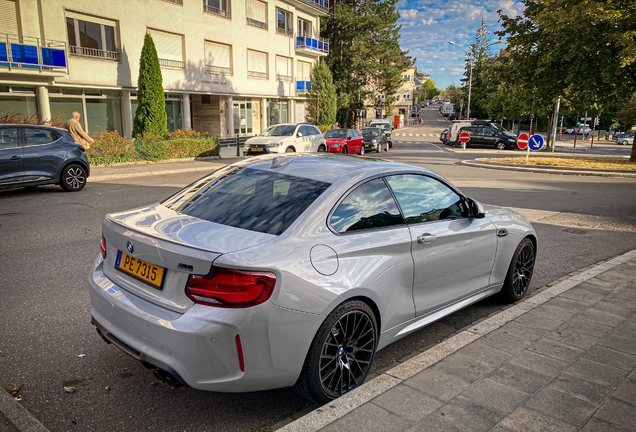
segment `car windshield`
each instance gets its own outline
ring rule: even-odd
[[[345,138],[346,136],[346,130],[336,129],[332,130],[329,130],[324,133],[325,138],[328,139],[336,139]]]
[[[376,124],[372,124],[372,126],[379,127],[383,129],[385,131],[390,131],[391,129],[390,125],[386,123],[380,123]]]
[[[166,207],[182,214],[233,227],[270,234],[281,235],[331,184],[306,178],[267,171],[233,166],[229,166],[216,171],[185,188],[161,203]]]
[[[378,129],[363,129],[361,132],[363,137],[375,137],[379,136],[379,132]]]
[[[292,136],[296,127],[295,125],[275,125],[268,128],[262,132],[260,136]]]

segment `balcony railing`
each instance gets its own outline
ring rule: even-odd
[[[70,45],[70,54],[75,56],[95,58],[103,59],[107,60],[118,61],[120,56],[118,51],[111,51],[98,49],[94,48],[81,47]]]
[[[226,18],[231,18],[231,15],[229,9],[220,9],[204,3],[204,12],[220,16]]]
[[[206,65],[205,69],[206,73],[210,74],[221,75],[232,75],[232,68],[222,67],[210,65]]]
[[[296,49],[302,49],[314,51],[318,53],[329,54],[329,41],[326,39],[320,37],[316,39],[307,36],[301,35],[303,36],[297,35],[296,38]]]
[[[329,11],[329,0],[303,0],[304,2],[316,7],[325,11]]]
[[[25,37],[20,37],[16,35],[0,34],[0,68],[9,68],[9,70],[38,70],[41,72],[49,72],[58,71],[68,73],[68,65],[66,51],[66,42],[45,40],[39,38]]]
[[[183,5],[183,0],[162,0],[164,1],[178,5]]]
[[[161,59],[160,57],[159,62],[160,66],[162,67],[180,69],[184,69],[186,64],[182,61],[174,61],[176,60]]]
[[[263,72],[249,71],[248,69],[247,76],[249,78],[259,79],[263,79],[267,80],[268,78],[268,74],[267,72]]]
[[[291,37],[293,36],[293,31],[288,29],[282,29],[277,27],[276,29],[276,33],[284,36]]]
[[[247,25],[267,30],[267,27],[268,29],[267,23],[256,20],[251,18],[247,18]]]
[[[311,82],[307,79],[309,78],[297,78],[296,85],[297,85],[296,90],[297,93],[302,93],[307,92],[310,88],[311,90]]]

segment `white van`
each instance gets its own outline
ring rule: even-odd
[[[440,111],[443,116],[447,117],[454,113],[454,107],[452,103],[447,103],[443,105]]]

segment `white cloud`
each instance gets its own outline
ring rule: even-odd
[[[404,10],[400,10],[401,18],[405,20],[408,20],[417,18],[418,12],[416,9],[408,9]]]

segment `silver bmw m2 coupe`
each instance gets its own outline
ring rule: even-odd
[[[430,170],[408,165],[360,157],[318,154],[254,157],[215,171],[161,202],[128,211],[110,214],[104,218],[100,252],[89,274],[92,320],[102,338],[138,359],[161,380],[175,387],[185,384],[197,389],[224,392],[245,392],[292,386],[303,396],[315,402],[327,402],[364,383],[376,351],[430,323],[495,293],[513,302],[522,298],[530,286],[537,250],[537,235],[525,217],[508,209],[480,205]]]

